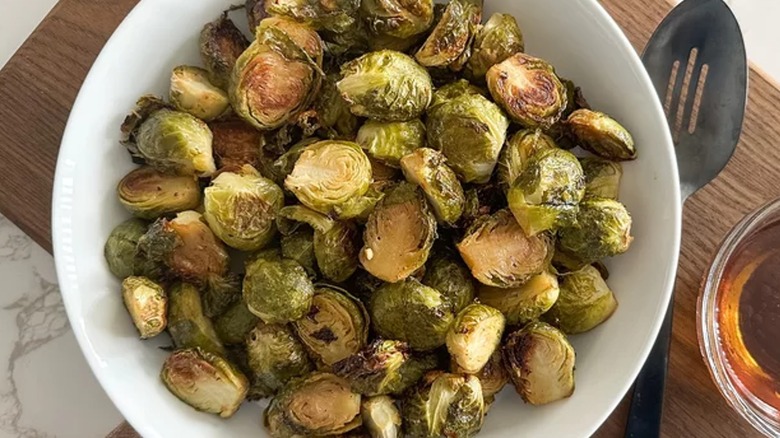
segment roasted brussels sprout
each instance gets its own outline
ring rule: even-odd
[[[288,235],[300,229],[301,224],[307,224],[316,231],[325,232],[335,226],[336,222],[334,219],[301,205],[292,205],[281,208],[277,216],[277,227],[282,235]]]
[[[239,300],[233,304],[224,312],[214,319],[213,326],[220,340],[226,345],[234,345],[243,343],[246,336],[256,325],[260,320],[250,312],[243,300]]]
[[[295,321],[293,325],[298,336],[316,360],[326,366],[331,366],[337,362],[358,352],[366,345],[369,325],[368,316],[363,304],[349,296],[343,291],[331,286],[320,286],[315,290],[310,311],[305,317]]]
[[[129,172],[118,184],[117,193],[120,201],[125,208],[135,216],[144,219],[154,219],[167,214],[196,208],[200,203],[200,188],[197,180],[194,176],[165,174],[149,166],[145,166]]]
[[[225,12],[218,19],[205,25],[200,36],[200,51],[201,59],[209,73],[209,81],[224,90],[228,88],[231,74],[237,60],[249,45],[249,41],[235,25]]]
[[[434,5],[432,0],[363,0],[360,9],[361,14],[366,23],[368,28],[374,35],[392,37],[400,39],[406,39],[425,32],[432,25],[434,14]]]
[[[309,25],[316,30],[325,30],[338,33],[347,32],[356,22],[357,11],[360,4],[360,0],[264,0],[265,12],[271,15],[281,15]]]
[[[129,219],[114,228],[108,238],[104,247],[104,255],[109,268],[113,275],[119,279],[123,279],[130,276],[143,274],[137,262],[137,250],[138,242],[148,229],[148,225],[144,221],[137,219]]]
[[[362,424],[360,414],[361,396],[351,391],[349,384],[343,379],[332,374],[318,372],[299,379],[295,379],[286,385],[271,402],[265,412],[265,424],[271,436],[275,438],[289,438],[301,436],[330,436],[345,433],[357,428]]]
[[[577,140],[579,145],[585,149],[605,159],[621,161],[636,159],[637,153],[632,136],[621,124],[609,116],[603,113],[583,108],[573,112],[566,121],[566,125]]]
[[[249,29],[253,33],[262,20],[268,16],[268,15],[265,9],[265,0],[246,0],[244,8],[246,13]]]
[[[554,140],[539,130],[521,130],[510,137],[501,153],[499,160],[499,180],[505,189],[509,189],[525,169],[532,156],[543,150],[557,148]]]
[[[619,195],[620,182],[623,174],[622,165],[618,162],[611,161],[595,157],[588,157],[580,159],[586,183],[585,195],[611,199],[618,199]]]
[[[477,295],[479,302],[497,309],[505,316],[508,325],[524,325],[537,319],[551,308],[559,297],[559,284],[555,275],[548,272],[544,272],[531,278],[525,283],[519,286],[506,289],[483,285],[478,288]]]
[[[544,317],[546,321],[557,327],[567,334],[577,334],[591,330],[605,321],[613,314],[618,305],[615,297],[597,269],[589,265],[578,271],[568,273],[562,277],[560,288],[560,295],[555,304]]]
[[[209,126],[213,134],[213,151],[218,168],[234,168],[249,164],[257,169],[260,164],[261,153],[264,142],[262,133],[250,125],[240,120],[213,121]]]
[[[567,90],[556,75],[552,66],[545,61],[522,53],[517,53],[489,69],[486,75],[487,85],[494,100],[517,122],[530,129],[537,128],[547,129],[557,122],[560,118],[567,105]]]
[[[238,275],[232,272],[223,277],[216,277],[208,281],[201,292],[204,314],[210,318],[213,318],[222,314],[235,303],[241,299],[241,282]]]
[[[525,168],[507,193],[509,207],[517,221],[528,236],[533,236],[541,232],[573,224],[578,210],[578,205],[585,193],[585,182],[581,165],[575,156],[567,151],[555,148],[543,150],[532,156]]]
[[[386,339],[394,339],[407,342],[415,350],[430,350],[444,345],[447,332],[454,319],[454,314],[441,293],[433,288],[424,285],[413,277],[397,283],[387,283],[374,292],[369,303],[371,319],[374,328],[378,335]]]
[[[408,277],[424,265],[429,255],[436,233],[436,220],[424,197],[414,185],[402,183],[391,190],[369,217],[364,234],[364,245],[359,255],[362,266],[374,276],[391,283],[400,281]]]
[[[523,36],[515,18],[511,14],[494,13],[483,26],[479,28],[474,38],[471,55],[466,66],[466,75],[475,80],[483,80],[486,73],[492,66],[501,62],[514,54],[525,50]]]
[[[141,339],[148,339],[157,336],[167,327],[167,312],[168,300],[165,291],[162,286],[147,278],[131,276],[122,281],[122,293],[123,301],[139,334]]]
[[[370,186],[368,191],[362,196],[350,200],[344,204],[335,208],[335,213],[338,218],[344,220],[348,220],[353,219],[361,223],[365,223],[380,201],[384,198],[385,194],[382,190],[385,182],[373,182]],[[373,173],[373,165],[372,170]]]
[[[480,218],[470,227],[462,241],[457,245],[463,259],[471,270],[473,276],[483,284],[502,288],[519,287],[533,276],[542,272],[549,266],[553,251],[552,238],[544,233],[528,237],[508,210],[501,210],[492,215]]]
[[[249,262],[246,267],[246,275],[243,285],[243,296],[249,310],[266,323],[282,323],[294,321],[307,315],[309,312],[314,292],[314,286],[302,266],[293,260],[285,259],[275,255],[259,256],[254,260]]]
[[[515,388],[525,402],[534,405],[541,405],[553,402],[571,396],[574,390],[574,380],[575,352],[563,333],[559,330],[545,323],[537,321],[529,324],[522,329],[510,335],[503,349],[504,360]]]
[[[302,344],[287,325],[275,324],[267,324],[260,322],[246,335],[246,345],[248,366],[251,371],[250,381],[251,383],[250,396],[263,398],[275,395],[278,391],[292,379],[306,375],[313,371],[313,366]]]
[[[475,303],[466,307],[458,314],[449,330],[446,339],[447,349],[454,361],[464,373],[475,374],[483,368],[500,343],[505,324],[505,318],[500,311],[487,305]]]
[[[445,302],[449,305],[453,312],[457,314],[473,301],[475,293],[475,287],[469,269],[460,262],[457,256],[446,254],[434,254],[426,266],[426,270],[422,283],[440,292]]]
[[[361,238],[358,228],[351,222],[338,221],[333,226],[325,232],[315,231],[314,236],[314,252],[319,270],[325,278],[338,283],[345,281],[358,269],[358,255],[360,250]]]
[[[225,350],[213,327],[211,320],[204,315],[200,294],[195,286],[185,283],[173,285],[169,292],[168,315],[168,322],[167,327],[174,344],[178,348],[186,348],[197,347],[206,351],[221,355],[225,355]]]
[[[475,436],[482,427],[485,408],[480,381],[477,377],[467,374],[454,374],[435,371],[427,374],[414,391],[410,392],[402,401],[402,414],[406,436],[434,438],[439,437],[451,437],[466,438]]]
[[[420,64],[426,67],[448,67],[454,71],[461,71],[471,55],[471,44],[482,16],[481,7],[469,0],[451,0],[447,5],[442,16],[424,43],[416,53],[415,57]]]
[[[472,92],[451,97],[447,95],[456,89],[451,85],[436,91],[438,104],[432,107],[428,114],[426,127],[427,131],[428,145],[444,153],[450,167],[456,172],[463,182],[484,183],[489,182],[504,143],[509,122],[499,107],[480,94]]]
[[[433,86],[430,76],[426,70],[406,54],[390,50],[383,50],[369,53],[345,64],[341,69],[342,79],[336,84],[342,96],[349,103],[351,112],[356,115],[379,121],[405,121],[417,118],[426,110],[432,98]]]
[[[494,396],[500,392],[509,381],[509,374],[504,363],[503,355],[500,348],[495,350],[486,364],[476,375],[479,379],[482,387],[483,397],[486,403],[492,403]]]
[[[230,103],[227,93],[210,82],[208,77],[209,73],[205,70],[197,67],[183,65],[174,68],[171,76],[169,97],[172,104],[179,110],[190,114],[205,121],[211,121],[227,114],[230,110]]]
[[[316,261],[314,247],[314,232],[310,229],[298,229],[290,234],[281,237],[280,243],[281,247],[281,253],[283,257],[294,260],[300,264],[312,278],[316,276]]]
[[[446,226],[454,226],[461,216],[463,212],[465,201],[465,197],[462,187],[453,170],[447,166],[445,157],[438,151],[427,148],[420,148],[402,158],[401,165],[404,175],[409,182],[418,186],[423,190],[439,222]]]
[[[584,264],[589,264],[611,256],[617,255],[627,251],[633,239],[630,233],[632,221],[630,215],[624,206],[619,202],[614,200],[601,198],[587,198],[581,202],[576,225],[561,229],[559,233],[558,248],[567,255],[579,260]]]
[[[419,118],[403,122],[378,122],[369,120],[359,129],[356,141],[368,152],[369,156],[389,166],[400,167],[400,159],[408,154],[425,145],[425,126]]]
[[[358,129],[359,125],[359,119],[350,112],[348,103],[342,97],[336,85],[340,78],[340,74],[334,73],[326,76],[315,104],[318,120],[321,126],[325,128],[329,137],[338,138],[353,138]]]
[[[226,418],[231,417],[238,409],[246,397],[248,386],[247,378],[230,363],[218,355],[196,348],[190,348],[176,351],[167,358],[162,368],[161,379],[170,392],[182,401],[199,411],[217,414],[221,417]]]
[[[387,396],[382,395],[363,399],[361,405],[361,414],[363,425],[368,431],[371,438],[395,438],[401,436],[401,429],[402,419],[393,399]]]
[[[291,174],[300,155],[311,145],[319,142],[320,140],[316,138],[305,138],[291,146],[291,147],[274,161],[273,166],[274,173],[277,177],[277,181],[280,185],[284,185],[285,179]]]
[[[301,203],[314,210],[327,214],[333,212],[334,208],[341,206],[353,199],[362,196],[368,191],[372,178],[370,162],[360,146],[352,142],[331,140],[318,142],[307,146],[299,156],[291,173],[285,180],[285,187],[293,193]]]

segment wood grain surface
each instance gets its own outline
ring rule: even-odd
[[[734,157],[720,177],[689,199],[684,209],[683,240],[675,297],[674,330],[664,413],[663,437],[751,438],[760,436],[729,408],[717,391],[700,356],[697,342],[695,307],[700,280],[725,233],[749,211],[780,195],[780,147],[774,143],[780,138],[780,90],[753,68],[750,77],[750,93],[747,116],[741,142]],[[50,250],[50,195],[57,151],[70,108],[89,68],[110,34],[138,0],[62,0],[0,73],[0,210],[45,248]],[[624,30],[639,51],[670,7],[664,0],[601,0],[604,5]],[[628,404],[627,397],[594,436],[601,438],[622,436]],[[133,431],[124,425],[116,436],[131,437]]]

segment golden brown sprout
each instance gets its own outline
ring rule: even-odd
[[[555,140],[538,130],[520,130],[509,138],[499,158],[499,179],[503,187],[507,189],[510,188],[524,170],[531,157],[542,150],[556,148]]]
[[[606,114],[588,109],[579,109],[571,114],[565,123],[583,148],[605,159],[623,161],[636,159],[637,153],[633,138],[629,132],[618,122]]]
[[[447,226],[454,226],[462,215],[465,201],[465,196],[461,185],[455,173],[446,163],[446,159],[442,153],[429,148],[420,148],[403,157],[400,162],[404,175],[408,181],[420,187],[425,194],[439,222]]]
[[[420,64],[426,67],[448,67],[454,71],[459,71],[463,68],[471,53],[471,43],[481,19],[482,12],[480,7],[468,0],[451,0],[447,5],[441,18],[416,54],[415,57]]]
[[[142,339],[148,339],[158,335],[167,327],[167,296],[162,286],[144,277],[127,277],[122,283],[122,291],[123,301]]]
[[[196,67],[183,65],[174,68],[171,76],[169,97],[171,102],[178,110],[186,112],[205,121],[210,121],[224,116],[230,112],[230,103],[227,93],[210,82],[206,70]]]
[[[464,373],[475,374],[484,367],[499,344],[504,331],[505,319],[501,312],[496,309],[482,304],[476,303],[468,306],[459,313],[449,330],[446,340],[447,349],[453,360]]]
[[[466,66],[469,77],[475,80],[482,80],[489,68],[516,53],[524,51],[524,42],[522,33],[514,17],[510,14],[494,13],[483,26],[479,28],[474,39],[472,50],[473,52]]]
[[[200,52],[202,61],[209,73],[209,78],[212,83],[225,90],[228,88],[229,78],[238,58],[250,44],[243,34],[224,12],[218,19],[205,25],[200,36]]]
[[[197,179],[193,176],[180,176],[163,173],[149,166],[145,166],[132,171],[119,182],[117,192],[119,199],[123,206],[135,216],[144,219],[155,219],[161,216],[168,214],[196,208],[200,203],[201,192]]]
[[[477,297],[480,302],[500,310],[506,318],[508,325],[524,325],[537,319],[550,309],[559,297],[559,284],[556,276],[549,272],[544,272],[531,278],[526,282],[518,287],[506,288],[499,288],[491,286],[481,285],[477,292]]]
[[[545,316],[545,320],[557,327],[567,334],[577,334],[591,330],[605,321],[612,315],[617,308],[618,304],[613,292],[608,286],[597,269],[591,266],[587,266],[580,270],[563,275],[560,290],[560,295],[555,304]]]
[[[209,126],[213,134],[213,151],[218,168],[233,168],[248,165],[257,168],[260,164],[261,151],[264,140],[261,132],[245,122],[237,120],[211,122]]]

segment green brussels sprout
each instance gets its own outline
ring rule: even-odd
[[[556,75],[552,66],[545,61],[522,53],[517,53],[490,68],[486,75],[487,84],[493,98],[509,115],[514,120],[529,129],[540,128],[545,129],[549,128],[559,120],[567,105],[567,90]]]
[[[595,157],[580,158],[580,161],[585,179],[586,187],[585,192],[587,196],[592,196],[618,200],[620,184],[623,172],[622,166],[619,162],[611,161]]]
[[[474,38],[471,55],[466,66],[466,74],[475,80],[483,80],[487,72],[492,66],[501,62],[514,54],[525,50],[523,35],[514,17],[510,14],[494,13],[483,26],[479,28]]]
[[[477,292],[477,297],[480,302],[497,309],[505,316],[508,325],[524,325],[537,319],[551,308],[559,297],[559,284],[556,276],[548,272],[543,272],[531,278],[525,283],[519,286],[506,289],[482,285]]]
[[[300,264],[312,278],[316,276],[316,261],[314,247],[314,232],[310,229],[298,229],[290,234],[282,236],[280,241],[282,257],[294,260]]]
[[[248,367],[251,371],[250,379],[251,383],[250,392],[252,396],[261,398],[273,396],[287,384],[292,379],[309,374],[314,368],[302,344],[287,325],[275,324],[266,324],[260,321],[246,336],[246,346]]]
[[[287,384],[271,402],[265,412],[265,426],[273,438],[289,438],[305,436],[330,436],[343,434],[359,427],[362,422],[360,415],[361,396],[351,390],[347,381],[332,374],[316,372],[305,377],[293,380]]]
[[[373,326],[378,335],[386,339],[394,339],[406,342],[415,350],[432,350],[445,344],[446,335],[454,319],[454,314],[440,292],[434,289],[424,285],[414,278],[409,278],[401,282],[385,284],[374,292],[369,303],[369,309]]]
[[[242,290],[240,278],[236,273],[229,273],[223,277],[217,277],[208,281],[201,292],[204,314],[210,318],[214,318],[222,314],[235,303],[241,299]]]
[[[472,96],[479,96],[488,97],[487,92],[464,79],[459,79],[437,88],[433,95],[432,102],[428,110],[430,112],[441,105],[457,99],[465,95]]]
[[[139,334],[141,339],[148,339],[157,336],[167,327],[167,315],[168,299],[163,287],[146,277],[131,276],[124,279],[122,283],[122,293],[123,301]]]
[[[544,149],[531,157],[523,171],[508,191],[507,196],[509,208],[522,228],[530,237],[541,232],[573,224],[578,210],[578,205],[585,193],[585,182],[581,165],[575,156],[566,150],[556,149]]]
[[[425,126],[419,118],[408,121],[400,122],[386,122],[368,121],[358,130],[356,142],[368,152],[369,156],[391,167],[400,167],[400,159],[406,155],[425,145]]]
[[[369,186],[369,190],[362,196],[351,199],[344,204],[336,207],[334,211],[336,215],[339,219],[346,220],[354,219],[361,223],[365,223],[380,201],[384,198],[385,194],[382,190],[384,182],[374,182]],[[373,173],[373,165],[372,170]]]
[[[161,216],[168,214],[196,208],[200,203],[200,187],[197,180],[194,176],[181,176],[163,173],[149,166],[134,169],[120,181],[117,187],[117,193],[120,201],[125,208],[135,216],[144,219],[155,219]]]
[[[574,381],[575,353],[573,348],[561,331],[543,322],[536,321],[529,324],[522,329],[511,334],[508,339],[503,349],[504,360],[515,388],[525,402],[534,405],[543,405],[572,396],[575,385]]]
[[[567,334],[576,334],[589,331],[607,320],[614,312],[618,305],[615,297],[597,269],[589,265],[577,271],[563,275],[560,287],[560,295],[555,304],[545,316],[545,320],[560,329]]]
[[[447,5],[442,16],[418,51],[416,52],[415,57],[420,64],[426,67],[448,67],[454,71],[460,71],[466,63],[471,54],[471,44],[481,19],[482,13],[481,7],[468,0],[451,0]]]
[[[505,318],[499,310],[482,304],[475,303],[468,306],[459,313],[455,319],[447,334],[446,341],[447,349],[453,360],[464,373],[475,374],[483,368],[499,345],[505,324]]]
[[[482,427],[485,411],[481,385],[479,379],[473,375],[445,373],[440,371],[434,371],[427,374],[416,388],[407,395],[402,401],[402,414],[406,436],[434,438],[441,437],[466,438],[475,436]]]
[[[358,129],[359,125],[359,119],[350,112],[348,103],[342,97],[336,85],[340,78],[340,74],[334,73],[326,76],[323,82],[322,88],[315,103],[319,123],[328,133],[329,137],[340,138],[353,138]]]
[[[422,280],[423,284],[435,289],[441,293],[444,300],[456,314],[462,310],[473,301],[475,293],[475,287],[469,269],[461,263],[457,257],[450,255],[434,254],[427,264],[425,274]]]
[[[249,165],[256,168],[260,167],[262,148],[264,141],[262,133],[250,125],[240,120],[234,119],[230,120],[211,122],[209,126],[213,135],[213,151],[218,168],[234,168]]]
[[[368,303],[371,297],[376,290],[384,284],[384,281],[375,277],[362,269],[358,269],[354,275],[350,278],[348,289],[359,299],[364,303]]]
[[[361,415],[364,427],[368,430],[371,438],[395,438],[401,436],[401,429],[402,419],[393,399],[385,395],[363,398],[361,405]]]
[[[400,281],[408,277],[424,265],[430,253],[436,234],[436,220],[424,197],[416,187],[407,183],[402,183],[390,191],[369,217],[364,234],[364,245],[358,257],[364,269],[376,277],[391,283]]]
[[[360,5],[360,0],[265,0],[264,5],[266,14],[284,16],[309,25],[316,30],[326,30],[339,33],[349,30],[356,22],[357,11]]]
[[[557,148],[554,140],[539,130],[521,130],[510,137],[500,155],[498,173],[500,182],[505,189],[509,189],[525,169],[532,156],[543,150]]]
[[[429,146],[443,152],[449,164],[463,182],[484,183],[489,181],[497,163],[500,152],[504,145],[509,122],[499,107],[480,94],[468,93],[450,99],[445,96],[436,98],[442,102],[429,110],[426,127]],[[444,89],[443,94],[451,92]],[[442,90],[436,92],[437,96]]]
[[[414,382],[403,381],[400,369],[410,360],[411,350],[405,342],[377,339],[365,348],[333,364],[333,372],[347,380],[355,392],[368,396],[395,393],[401,393]]]
[[[211,320],[205,316],[200,295],[196,287],[186,283],[180,283],[173,286],[168,293],[168,319],[167,328],[175,346],[179,348],[188,348],[197,347],[206,351],[221,355],[225,355],[225,350],[214,328]]]
[[[292,323],[298,336],[311,354],[317,361],[328,367],[360,351],[366,344],[368,336],[368,315],[362,303],[346,295],[346,292],[331,286],[320,286],[315,291],[312,301],[311,310],[305,317]]]
[[[228,16],[227,11],[214,21],[205,25],[200,34],[200,53],[202,61],[208,71],[210,82],[224,90],[228,88],[231,74],[237,60],[249,45],[249,41]]]
[[[166,359],[161,372],[161,379],[170,392],[182,401],[199,411],[216,414],[223,418],[230,418],[239,408],[241,403],[245,400],[248,388],[248,382],[246,378],[240,371],[227,361],[218,355],[196,348],[190,348],[176,351]]]
[[[284,185],[284,181],[292,172],[298,159],[308,146],[319,142],[320,140],[316,138],[306,138],[294,144],[274,161],[272,165],[277,182],[281,185]]]
[[[301,265],[294,260],[273,256],[268,257],[259,257],[246,265],[246,275],[243,285],[243,296],[249,310],[266,323],[282,323],[294,321],[303,317],[309,313],[314,291],[314,286]]]
[[[627,251],[633,239],[630,233],[632,221],[631,217],[624,205],[615,200],[599,198],[587,198],[581,202],[576,225],[559,230],[558,248],[567,255],[579,260],[584,264],[589,264],[611,256],[621,254]]]
[[[321,81],[321,63],[323,48],[322,42],[316,32],[304,25],[283,17],[270,17],[263,20],[257,28],[257,38],[237,60],[231,78],[229,94],[233,110],[246,121],[257,128],[267,130],[277,128],[287,123],[296,115],[307,108],[318,91]]]
[[[360,146],[352,142],[330,140],[314,143],[305,148],[298,158],[292,171],[285,181],[285,187],[292,192],[301,203],[314,210],[327,214],[331,213],[336,207],[343,205],[354,198],[362,197],[368,191],[372,178],[370,162]]]
[[[361,15],[365,21],[369,30],[375,35],[393,37],[399,39],[406,39],[425,32],[432,24],[434,16],[434,5],[433,0],[363,0],[360,9]]]
[[[384,50],[369,53],[343,65],[341,69],[342,79],[336,84],[342,96],[348,103],[353,114],[379,121],[405,121],[419,118],[428,106],[432,98],[433,86],[430,76],[426,70],[406,54],[390,50]]]
[[[455,173],[446,163],[446,159],[443,154],[435,150],[427,148],[421,148],[401,158],[401,167],[407,181],[420,187],[431,205],[439,223],[451,227],[455,225],[462,215],[465,201],[465,196],[461,185]]]
[[[138,242],[148,229],[148,225],[144,221],[135,218],[124,221],[114,228],[108,238],[104,247],[104,255],[110,271],[117,278],[122,279],[134,275],[138,275],[142,274],[140,267],[137,262],[137,250]]]
[[[637,157],[637,153],[632,136],[622,125],[609,116],[603,113],[583,108],[573,112],[566,120],[566,124],[580,146],[596,155],[606,159],[620,161],[632,160]]]
[[[462,257],[471,270],[473,276],[483,284],[503,288],[517,287],[523,284],[532,277],[544,271],[549,266],[553,251],[552,239],[549,235],[542,233],[535,236],[527,236],[508,210],[501,210],[490,216],[483,216],[471,225],[465,236],[457,246]]]
[[[319,270],[325,278],[338,283],[345,281],[357,270],[359,264],[358,257],[361,245],[361,238],[358,228],[351,222],[334,222],[334,226],[325,232],[315,231],[313,238],[314,252]]]
[[[183,65],[174,68],[171,75],[169,97],[172,104],[180,111],[186,112],[202,120],[210,121],[225,115],[230,112],[230,102],[226,92],[209,82],[209,74],[206,70],[196,67]]]
[[[216,333],[224,345],[234,345],[243,343],[246,336],[257,324],[259,320],[255,315],[251,313],[243,301],[239,300],[231,305],[226,311],[214,319],[213,324]]]
[[[353,25],[342,32],[321,31],[320,34],[325,42],[326,48],[326,53],[335,61],[339,61],[348,59],[352,59],[363,54],[368,51],[369,43],[369,32],[365,24],[364,20],[360,19],[355,21]]]
[[[204,217],[215,234],[229,246],[244,251],[256,251],[268,244],[276,233],[275,218],[278,211],[284,205],[284,195],[282,190],[272,181],[262,177],[259,172],[248,164],[235,171],[221,172],[204,191]]]

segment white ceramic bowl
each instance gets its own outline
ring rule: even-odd
[[[109,272],[103,258],[103,244],[113,227],[129,216],[115,199],[115,185],[133,166],[119,140],[119,124],[139,96],[145,93],[166,93],[170,69],[178,64],[198,64],[197,40],[200,28],[236,0],[143,0],[118,28],[95,63],[75,103],[61,146],[53,194],[53,241],[60,286],[75,335],[98,380],[127,420],[145,437],[262,437],[261,404],[246,404],[235,417],[227,421],[195,411],[172,396],[160,382],[158,375],[166,353],[158,348],[164,340],[140,342],[121,302],[119,283]],[[656,95],[637,55],[617,26],[595,0],[492,0],[487,3],[487,14],[497,11],[515,14],[524,32],[529,53],[551,60],[561,75],[572,79],[583,88],[590,104],[617,117],[635,136],[640,159],[626,164],[621,197],[633,215],[635,241],[629,253],[608,262],[611,273],[609,281],[620,302],[619,310],[604,324],[589,333],[571,338],[577,352],[576,390],[571,398],[542,407],[526,406],[509,386],[501,395],[486,420],[481,437],[588,437],[602,423],[631,385],[647,355],[671,295],[676,270],[680,233],[680,209],[678,178],[672,143]]]

